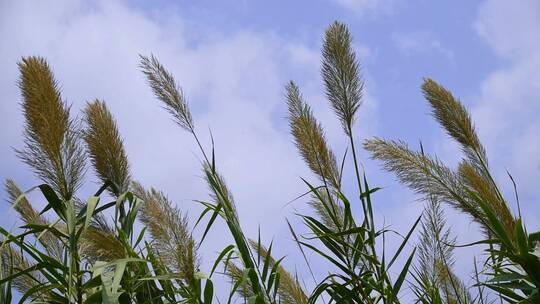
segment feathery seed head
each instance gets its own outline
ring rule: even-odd
[[[204,177],[208,186],[212,200],[217,204],[221,204],[226,212],[231,212],[231,216],[238,222],[238,216],[233,196],[227,185],[223,176],[217,172],[213,171],[208,164],[205,163],[203,166],[204,173]]]
[[[181,211],[173,206],[171,201],[163,193],[152,188],[148,191],[137,182],[132,182],[132,192],[144,201],[139,216],[142,223],[147,227],[152,237],[155,253],[162,261],[169,271],[175,272],[179,272],[187,283],[193,286],[196,282],[195,273],[199,267],[199,263],[196,248],[196,244],[190,233],[187,216],[181,213]]]
[[[69,122],[69,114],[64,103],[62,102],[57,82],[54,78],[49,66],[45,59],[40,57],[30,57],[22,59],[18,65],[21,74],[19,84],[23,98],[23,111],[26,118],[26,131],[35,141],[41,145],[49,157],[53,158],[60,153],[60,148],[64,140],[64,136],[68,128]]]
[[[328,192],[324,189],[317,189],[317,194],[315,193],[312,194],[312,198],[309,202],[310,205],[322,221],[330,230],[335,231],[339,231],[343,225],[343,220],[345,212],[343,206],[336,203],[334,199],[328,195]],[[335,218],[338,222],[336,223]]]
[[[431,79],[426,78],[422,86],[423,94],[430,104],[432,108],[432,113],[435,118],[451,137],[461,144],[463,150],[469,159],[474,162],[477,167],[480,167],[480,161],[487,165],[487,159],[485,151],[477,135],[469,114],[463,104],[458,100],[446,89]]]
[[[46,220],[32,207],[30,203],[26,197],[22,197],[19,201],[15,207],[15,209],[19,214],[22,220],[26,223],[45,224]],[[5,184],[5,189],[8,195],[8,199],[9,203],[14,204],[17,199],[23,194],[23,191],[16,185],[14,181],[10,179],[6,179]]]
[[[418,242],[418,263],[420,276],[430,283],[429,285],[438,289],[442,287],[443,281],[440,274],[440,267],[438,267],[439,261],[444,261],[444,268],[450,271],[454,263],[453,248],[456,239],[450,235],[450,230],[446,225],[446,219],[440,202],[434,199],[431,199],[427,201],[423,211],[420,234]]]
[[[289,115],[289,125],[297,147],[304,160],[312,171],[322,180],[327,182],[336,189],[340,189],[340,175],[334,154],[327,145],[323,129],[321,125],[316,120],[309,105],[303,100],[298,87],[295,83],[291,81],[286,86],[286,92]]]
[[[277,272],[280,274],[280,279],[278,288],[278,292],[280,303],[289,304],[308,304],[308,298],[305,292],[296,277],[289,272],[280,264],[277,268]],[[268,248],[265,246],[255,241],[250,239],[249,243],[252,248],[257,254],[259,256],[264,258],[268,258],[268,262],[269,268],[273,268],[276,263],[276,261],[272,256],[268,255]]]
[[[460,165],[457,174],[463,186],[473,193],[480,199],[485,202],[503,224],[510,235],[514,237],[515,220],[510,211],[507,204],[501,195],[488,169],[488,163],[485,150],[479,139],[469,114],[463,104],[458,100],[446,89],[434,81],[428,78],[424,80],[422,87],[424,95],[432,107],[432,113],[435,118],[451,137],[461,144],[465,157],[463,161]]]
[[[503,224],[506,231],[512,238],[515,242],[515,220],[506,202],[497,195],[497,191],[494,187],[493,183],[486,179],[483,175],[479,173],[475,166],[469,161],[464,161],[459,164],[458,173],[459,177],[464,187],[465,187],[470,191],[476,194],[478,198],[485,202],[501,223]]]
[[[360,106],[362,101],[364,83],[360,76],[360,68],[355,53],[352,48],[352,37],[346,25],[335,21],[326,31],[323,43],[322,58],[322,75],[326,88],[326,94],[334,110],[341,122],[346,134],[350,135],[356,112]]]
[[[109,262],[126,257],[125,247],[112,230],[110,231],[97,226],[93,223],[83,233],[79,246],[83,256],[93,262],[98,261],[105,261]]]
[[[84,172],[85,153],[80,144],[79,134],[76,124],[69,116],[69,107],[62,101],[57,83],[45,59],[40,57],[25,57],[19,64],[20,75],[19,84],[23,99],[22,105],[25,118],[25,149],[17,151],[18,156],[35,171],[38,176],[46,183],[50,185],[66,200],[71,198],[80,185]]]
[[[21,253],[21,251],[8,244],[0,247],[0,259],[2,275],[4,277],[27,270],[32,267],[37,266],[27,260]],[[13,288],[22,294],[25,294],[28,290],[38,288],[41,284],[45,284],[45,280],[39,271],[31,271],[23,275],[18,276],[11,281]],[[36,302],[49,302],[51,294],[47,291],[42,291],[32,294],[31,299],[39,301]],[[1,238],[0,242],[3,241]]]
[[[234,284],[243,280],[244,273],[243,269],[238,266],[234,263],[228,260],[225,264],[225,273],[231,280]],[[248,282],[244,281],[237,289],[237,294],[244,299],[247,299],[253,296],[254,294],[253,290]]]
[[[129,164],[122,140],[115,121],[112,115],[103,101],[97,100],[88,103],[84,111],[85,117],[86,128],[83,133],[85,142],[86,142],[91,161],[96,172],[103,183],[107,181],[113,182],[117,188],[118,192],[112,194],[116,196],[127,191],[130,184],[130,179]]]
[[[418,250],[418,267],[416,271],[419,274],[415,278],[416,284],[411,284],[411,288],[415,291],[417,298],[416,302],[427,303],[427,298],[431,302],[452,303],[473,303],[467,287],[461,279],[455,275],[452,269],[454,265],[455,261],[453,254],[454,246],[456,242],[456,238],[451,235],[451,230],[447,227],[444,212],[440,202],[431,196],[426,202],[422,216],[421,229],[417,246]]]
[[[396,141],[387,141],[379,138],[376,138],[365,141],[364,148],[371,153],[372,158],[382,161],[385,169],[395,173],[400,181],[416,192],[423,195],[429,199],[441,200],[469,215],[482,226],[486,233],[489,229],[487,224],[485,215],[479,206],[470,199],[460,180],[459,176],[443,164],[437,158],[433,159],[422,153],[411,151],[405,143]]]
[[[22,197],[15,206],[15,209],[19,214],[22,221],[27,224],[50,225],[51,223],[43,216],[39,214],[39,212],[34,209],[26,197]],[[54,236],[51,232],[44,232],[39,239],[40,244],[41,243],[48,253],[61,260],[64,251],[64,247],[60,240]],[[8,202],[13,205],[20,196],[24,194],[23,192],[12,179],[7,179],[5,182],[5,189],[8,195]]]
[[[180,86],[176,82],[172,74],[152,55],[149,57],[140,55],[141,60],[140,65],[142,71],[146,76],[149,84],[157,98],[164,103],[164,106],[168,112],[172,114],[177,124],[183,128],[190,132],[194,132],[194,126],[193,121],[187,102]]]

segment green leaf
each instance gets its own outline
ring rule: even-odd
[[[232,250],[236,247],[233,245],[229,245],[223,249],[215,261],[211,271],[210,273],[210,277],[212,276],[219,263],[221,262],[224,256],[228,253],[232,253],[233,252]]]
[[[407,260],[396,281],[392,289],[392,298],[397,298],[398,293],[405,279],[406,275],[407,275],[415,253],[416,252],[416,248],[415,247]]]
[[[93,216],[93,212],[94,212],[96,207],[99,202],[100,198],[95,196],[93,196],[88,199],[86,209],[86,215],[85,220],[84,229],[87,229],[90,223]]]
[[[529,250],[528,238],[523,228],[522,222],[519,218],[515,223],[515,230],[517,241],[518,246],[521,254],[527,254]]]
[[[211,280],[207,280],[205,285],[204,292],[204,303],[207,304],[207,303],[210,304],[212,303],[213,293],[213,284]]]
[[[399,248],[391,260],[388,264],[387,268],[389,269],[393,264],[399,255],[412,234],[416,227],[419,223],[421,221],[422,215],[420,215],[413,225],[404,239],[401,244]]]

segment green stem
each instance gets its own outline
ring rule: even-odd
[[[369,228],[371,226],[369,222],[370,221],[367,221],[368,217],[366,204],[364,198],[362,198],[362,188],[361,179],[360,175],[358,162],[357,158],[355,145],[353,137],[352,127],[350,125],[348,128],[348,134],[350,141],[354,164],[355,171],[358,185],[359,195],[362,205],[363,211]]]

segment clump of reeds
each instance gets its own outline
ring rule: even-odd
[[[451,169],[438,159],[410,150],[405,143],[376,138],[365,142],[364,147],[372,153],[372,157],[382,161],[386,169],[395,173],[400,181],[425,197],[444,202],[468,215],[479,224],[486,238],[479,243],[489,244],[489,249],[492,281],[482,284],[504,294],[504,300],[517,299],[531,301],[537,297],[535,292],[526,291],[530,288],[538,291],[540,287],[540,260],[534,255],[536,234],[528,234],[520,216],[514,216],[490,172],[485,150],[479,139],[469,114],[464,105],[446,89],[431,79],[425,79],[422,88],[424,95],[432,109],[432,114],[450,137],[460,144],[464,156],[456,171]],[[518,275],[519,279],[506,277],[509,273]]]
[[[0,303],[12,302],[11,288],[21,292],[21,301],[64,303],[176,303],[209,304],[215,300],[214,283],[218,267],[232,281],[228,304],[237,296],[248,303],[353,303],[400,303],[402,286],[408,281],[418,303],[465,304],[490,302],[483,294],[483,286],[492,289],[503,303],[538,303],[540,299],[540,233],[527,231],[518,205],[518,216],[513,214],[490,172],[487,155],[465,106],[446,89],[429,78],[424,81],[422,90],[435,118],[450,137],[460,144],[464,157],[455,170],[436,157],[412,150],[404,142],[376,138],[365,141],[364,147],[402,182],[426,198],[424,212],[406,233],[395,252],[390,255],[386,248],[386,237],[390,229],[375,223],[372,198],[379,188],[370,188],[356,151],[354,125],[363,101],[364,82],[360,73],[360,64],[352,46],[352,36],[345,24],[334,21],[324,33],[321,72],[328,101],[343,129],[351,154],[345,153],[339,165],[321,125],[295,83],[291,81],[285,87],[291,134],[301,156],[316,177],[315,183],[302,179],[308,190],[305,196],[315,215],[298,214],[309,233],[298,233],[288,221],[290,231],[316,283],[311,291],[303,280],[282,265],[284,257],[276,259],[272,243],[268,246],[251,239],[244,232],[232,193],[218,169],[213,148],[205,149],[199,138],[186,97],[173,76],[154,56],[140,56],[140,66],[154,94],[180,127],[192,135],[202,154],[203,178],[209,189],[209,199],[196,201],[204,207],[195,225],[206,223],[200,239],[196,241],[187,215],[162,192],[133,181],[127,154],[116,121],[103,100],[88,102],[83,112],[83,126],[70,116],[70,108],[62,98],[58,84],[46,60],[40,57],[25,57],[19,64],[23,112],[25,117],[24,148],[16,153],[36,174],[44,184],[37,187],[44,197],[45,209],[36,210],[22,190],[9,178],[5,183],[8,200],[24,224],[17,235],[0,226]],[[446,204],[466,214],[479,224],[486,238],[475,244],[487,244],[485,268],[475,274],[478,297],[472,296],[468,286],[455,274],[453,253],[456,241],[447,225],[441,204]],[[198,249],[219,218],[225,222],[233,242],[221,250],[207,273],[202,271]],[[103,187],[86,200],[79,199],[77,191],[83,182],[87,157]],[[356,182],[356,194],[349,197],[344,194],[342,179],[347,157],[352,157]],[[306,254],[308,250],[321,257],[334,270],[322,278],[315,278]],[[397,263],[418,224],[421,228],[418,242],[397,270]],[[353,212],[355,203],[363,207],[360,213]],[[136,223],[144,227],[139,232]]]

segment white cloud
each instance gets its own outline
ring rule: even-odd
[[[508,56],[518,60],[523,57],[532,56],[540,49],[539,29],[540,17],[540,2],[533,0],[527,0],[516,3],[510,1],[494,0],[490,0],[482,3],[479,9],[477,20],[475,26],[478,32],[488,43],[492,47],[502,56]]]
[[[44,56],[48,59],[63,90],[63,95],[73,106],[73,113],[83,107],[85,102],[95,98],[103,98],[116,116],[127,146],[135,177],[148,184],[162,188],[175,199],[183,202],[200,197],[206,192],[202,180],[195,177],[200,173],[198,155],[192,140],[178,128],[161,108],[151,93],[138,69],[138,54],[155,53],[173,73],[184,87],[194,112],[197,127],[209,148],[208,127],[212,129],[216,142],[218,160],[238,200],[240,213],[246,215],[244,222],[251,231],[256,231],[257,224],[277,217],[281,206],[302,189],[295,177],[306,172],[285,130],[280,130],[277,126],[286,122],[274,116],[284,107],[283,88],[289,68],[287,43],[272,35],[240,32],[188,47],[179,17],[173,29],[117,1],[102,1],[91,7],[81,2],[66,1],[63,5],[51,6],[42,3],[30,10],[27,2],[19,2],[5,8],[1,36],[3,40],[1,56],[2,66],[7,67],[0,80],[3,94],[2,113],[12,113],[2,121],[2,141],[18,146],[22,120],[19,112],[16,62],[23,56],[34,54]],[[272,185],[264,196],[258,191],[266,185]],[[2,151],[11,156],[13,152],[7,149]]]
[[[504,63],[488,74],[482,82],[477,94],[464,102],[469,107],[478,133],[487,150],[491,168],[511,207],[516,209],[512,184],[506,172],[507,169],[516,180],[521,199],[521,207],[525,210],[524,215],[529,230],[536,231],[540,228],[540,208],[536,203],[540,197],[537,187],[537,182],[540,177],[540,125],[538,117],[540,109],[540,43],[533,37],[540,37],[540,7],[536,1],[524,1],[519,4],[507,1],[487,0],[480,5],[474,27],[481,38],[488,44]],[[453,232],[459,234],[458,243],[464,244],[476,241],[482,238],[476,225],[464,224],[464,215],[451,210],[448,217],[448,222],[452,227]],[[456,249],[456,269],[463,279],[469,277],[473,270],[471,256],[481,257],[481,247],[469,247]],[[444,136],[442,141],[435,143],[440,156],[456,165],[461,155],[458,146]]]
[[[540,30],[540,3],[536,1],[523,1],[518,4],[504,1],[490,0],[484,2],[480,7],[475,27],[481,36],[507,63],[489,74],[483,82],[472,110],[481,137],[485,142],[491,157],[491,162],[497,170],[500,183],[510,185],[505,170],[509,170],[517,181],[520,192],[526,199],[522,204],[532,215],[527,219],[536,229],[540,228],[539,207],[531,202],[540,198],[537,188],[537,182],[540,177],[540,126],[539,122],[540,106]]]
[[[403,52],[408,55],[416,53],[436,52],[451,60],[453,59],[454,55],[452,51],[442,44],[442,42],[438,39],[435,36],[432,32],[423,30],[425,31],[417,31],[406,33],[397,33],[391,36],[397,47]]]

